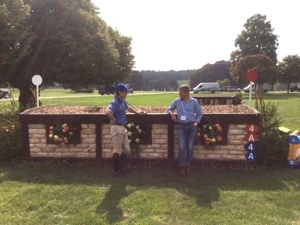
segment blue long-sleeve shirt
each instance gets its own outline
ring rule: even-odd
[[[202,112],[201,107],[198,101],[194,98],[190,97],[187,103],[185,103],[179,98],[175,99],[168,109],[167,112],[170,113],[174,112],[176,108],[177,112],[177,122],[182,123],[195,122],[200,123],[200,122],[202,118]]]

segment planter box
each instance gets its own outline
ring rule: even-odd
[[[100,159],[111,158],[113,149],[111,142],[109,119],[103,114],[36,114],[32,113],[33,108],[20,114],[19,118],[23,135],[23,157],[28,158],[44,158],[51,159],[55,158],[76,159]],[[194,151],[194,155],[196,159],[230,160],[246,160],[245,156],[246,152],[244,148],[244,137],[246,133],[245,128],[246,124],[254,124],[258,125],[260,120],[260,114],[253,109],[253,113],[247,114],[238,113],[234,114],[203,113],[203,118],[209,117],[212,123],[220,123],[223,129],[223,143],[206,146],[197,139]],[[145,115],[140,115],[128,114],[127,117],[129,122],[145,126],[147,133],[147,140],[141,145],[139,145],[141,158],[146,159],[172,159],[177,158],[178,148],[176,125],[171,120],[169,115],[165,113],[149,113]],[[70,124],[80,124],[81,128],[80,135],[81,140],[79,144],[60,145],[47,143],[47,130],[50,124],[56,123],[58,121]],[[205,124],[205,118],[200,122]]]

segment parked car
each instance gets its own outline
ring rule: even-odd
[[[74,89],[74,93],[92,93],[95,91],[93,89],[89,88],[80,88],[75,90]]]
[[[2,89],[1,87],[0,92],[0,99],[4,99],[2,98],[9,99],[10,97],[10,91],[7,89]]]
[[[241,90],[236,86],[225,86],[221,88],[220,91],[223,92],[235,92]]]
[[[263,89],[264,93],[268,93],[266,92],[271,91],[271,87],[272,87],[270,84],[266,83],[263,84]],[[249,93],[250,89],[250,83],[249,85],[243,88],[243,90],[245,93]],[[252,82],[251,81],[252,85],[252,89],[254,92],[256,87],[257,89],[257,85],[256,85]]]
[[[193,93],[196,94],[200,92],[208,92],[215,93],[215,92],[220,90],[220,86],[219,83],[216,82],[212,83],[206,82],[202,82],[204,83],[200,83],[195,87],[193,89]]]
[[[106,85],[104,86],[99,86],[98,89],[98,93],[102,95],[108,94],[106,95],[113,94],[115,93],[115,89],[113,85]]]
[[[296,91],[300,92],[300,85],[295,85],[291,87],[290,90],[292,92]]]

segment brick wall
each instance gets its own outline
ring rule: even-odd
[[[30,157],[51,157],[55,158],[59,157],[74,158],[96,158],[96,147],[95,138],[96,140],[95,124],[82,124],[81,139],[81,144],[73,145],[46,144],[46,133],[45,124],[29,124],[29,137]]]
[[[30,157],[43,157],[56,158],[60,157],[73,158],[96,158],[96,124],[82,124],[81,139],[81,144],[73,145],[68,145],[46,144],[46,133],[45,124],[29,124],[29,139]],[[236,160],[245,160],[245,154],[246,152],[244,148],[245,124],[230,124],[227,135],[227,145],[210,145],[208,146],[199,144],[195,145],[194,152],[194,157],[198,159]],[[140,157],[146,159],[168,159],[168,124],[152,124],[152,144],[139,145],[140,151]],[[101,125],[102,153],[102,158],[111,158],[113,150],[110,133],[110,125],[108,124]],[[174,158],[177,158],[178,152],[177,130],[175,125],[174,130],[175,135],[174,138]]]
[[[245,145],[244,138],[246,132],[245,131],[245,124],[230,124],[229,127],[227,134],[227,145],[208,145],[210,146],[202,145],[196,145],[194,149],[194,156],[199,159],[207,159],[228,160],[246,160],[245,156],[246,152],[244,148],[244,143]],[[176,155],[178,152],[178,147],[176,150]]]
[[[150,159],[167,159],[168,155],[167,156],[168,148],[168,144],[167,125],[165,124],[153,124],[152,129],[152,144],[139,145],[137,146],[140,150],[140,156],[141,158]],[[111,142],[110,129],[110,125],[103,125],[102,128],[102,144],[103,142],[102,149],[102,157],[105,158],[111,158],[113,151],[113,147]]]

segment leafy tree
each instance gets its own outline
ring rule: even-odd
[[[141,72],[137,71],[133,71],[130,76],[129,76],[125,82],[126,83],[130,84],[130,88],[131,86],[134,90],[138,90],[145,89],[145,84],[144,79]]]
[[[279,63],[277,67],[278,76],[278,80],[282,83],[287,84],[288,88],[287,89],[288,94],[290,89],[290,84],[294,82],[300,82],[300,57],[297,55],[289,55],[285,57],[284,57],[282,61],[282,62]]]
[[[244,25],[245,29],[238,36],[235,41],[235,46],[239,48],[231,53],[231,66],[230,71],[231,75],[236,82],[242,84],[246,84],[246,74],[248,70],[255,68],[259,76],[256,82],[258,83],[258,94],[262,95],[263,91],[263,83],[268,82],[266,83],[275,84],[276,81],[275,64],[277,61],[277,56],[276,51],[278,47],[278,43],[277,36],[273,34],[273,29],[271,25],[270,21],[266,21],[266,16],[258,14],[253,15],[255,16],[250,17]]]
[[[271,25],[270,21],[266,21],[266,16],[258,14],[253,15],[255,16],[250,17],[244,25],[245,29],[238,36],[235,41],[235,46],[239,49],[231,52],[231,61],[234,66],[237,61],[242,58],[248,55],[252,55],[263,54],[267,56],[275,63],[277,62],[277,56],[276,51],[278,47],[278,43],[277,36],[273,34],[273,29]]]
[[[230,67],[230,62],[226,61],[219,61],[214,64],[207,64],[190,76],[190,86],[193,87],[197,85],[202,82],[216,82],[217,80],[221,80],[226,79],[230,80],[230,83],[235,83],[230,75],[229,69]]]
[[[230,86],[231,84],[229,79],[225,79],[223,80],[219,80],[217,81],[220,85],[222,87],[226,86]]]
[[[165,90],[164,89],[169,87],[169,83],[168,79],[167,79],[164,77],[158,77],[160,78],[153,79],[149,81],[148,86],[151,89]]]
[[[29,12],[30,8],[24,4],[22,0],[0,0],[0,54],[0,67],[7,67],[7,65],[13,62],[19,61],[22,57],[27,55],[29,52],[30,39],[28,39],[29,33],[29,27],[27,23],[29,16]],[[5,82],[5,77],[1,77]]]
[[[171,89],[175,90],[179,87],[178,86],[177,80],[189,80],[190,76],[196,71],[194,70],[184,70],[176,71],[172,70],[168,71],[152,71],[146,70],[148,71],[141,71],[142,77],[143,75],[145,85],[145,89],[158,89],[162,90],[167,89]],[[164,82],[163,85],[162,85],[158,82]],[[165,79],[160,79],[163,78]],[[155,80],[154,82],[152,81]]]
[[[231,67],[231,73],[233,77],[237,83],[247,83],[246,76],[247,72],[252,69],[256,71],[258,75],[258,77],[256,81],[255,81],[258,85],[258,92],[261,96],[263,93],[263,85],[264,83],[268,83],[274,85],[276,81],[276,66],[274,62],[268,57],[266,55],[258,54],[256,55],[248,55],[240,59],[232,69]]]
[[[40,74],[43,78],[43,83],[49,83],[57,81],[69,86],[74,86],[78,85],[85,87],[91,84],[118,81],[116,80],[124,79],[130,74],[133,64],[133,57],[131,53],[131,39],[123,36],[109,27],[97,14],[97,9],[90,1],[80,0],[71,1],[67,0],[27,0],[30,7],[30,17],[28,24],[32,30],[28,40],[31,40],[30,45],[31,52],[27,55],[21,58],[19,62],[13,61],[5,67],[0,68],[6,76],[6,81],[10,82],[13,86],[20,89],[20,95],[19,100],[23,109],[35,98],[29,88],[31,85],[31,79],[34,74]]]
[[[131,53],[132,48],[131,47],[131,43],[132,39],[129,37],[123,36],[117,31],[110,28],[109,29],[109,33],[112,38],[115,45],[115,47],[118,51],[119,55],[119,59],[116,72],[114,75],[113,80],[115,81],[122,80],[132,73],[132,69],[134,65],[134,57]]]

